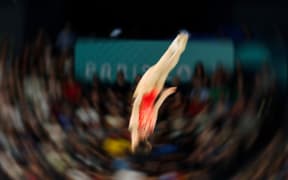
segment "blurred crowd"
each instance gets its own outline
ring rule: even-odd
[[[25,46],[22,53],[18,56],[14,55],[9,48],[9,40],[4,40],[1,45],[0,70],[0,167],[1,179],[25,179],[29,180],[62,179],[76,180],[103,179],[134,179],[158,179],[162,180],[179,179],[224,179],[239,157],[239,153],[251,150],[259,138],[259,133],[265,111],[275,93],[276,85],[275,76],[268,63],[261,65],[257,72],[247,74],[240,61],[235,61],[235,70],[228,73],[220,63],[212,74],[208,74],[201,62],[196,64],[193,76],[189,82],[182,82],[177,76],[166,86],[177,86],[177,92],[166,100],[160,111],[155,131],[150,140],[153,146],[151,152],[139,151],[134,154],[130,153],[130,134],[127,128],[129,119],[133,91],[141,76],[137,76],[132,84],[126,80],[123,72],[119,71],[115,82],[109,83],[101,82],[96,73],[91,84],[83,84],[75,79],[73,71],[73,46],[76,39],[67,27],[59,35],[56,43],[52,43],[41,30],[34,40]],[[232,179],[285,179],[287,172],[287,147],[277,145],[285,140],[281,134],[276,134],[270,143],[242,168],[228,177]],[[235,163],[240,166],[240,162]]]

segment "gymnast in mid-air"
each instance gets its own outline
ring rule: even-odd
[[[181,55],[185,49],[189,38],[188,33],[184,32],[180,32],[170,45],[166,51],[162,56],[159,61],[148,69],[144,74],[138,83],[133,95],[133,103],[132,110],[130,118],[129,126],[129,130],[131,134],[131,149],[134,153],[140,143],[144,143],[151,149],[152,147],[148,140],[154,130],[156,123],[159,110],[165,99],[176,91],[176,87],[170,87],[163,90],[165,82],[171,70],[175,67],[179,60]]]

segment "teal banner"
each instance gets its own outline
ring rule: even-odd
[[[236,46],[235,57],[237,59],[241,61],[245,68],[254,71],[259,71],[261,68],[263,63],[268,63],[271,69],[272,73],[275,77],[278,84],[287,87],[287,80],[288,80],[287,76],[288,72],[287,67],[288,67],[287,60],[286,52],[280,50],[283,48],[272,44],[254,41],[250,41],[248,42],[239,44]]]
[[[97,74],[100,78],[102,80],[110,82],[115,80],[117,71],[122,70],[129,81],[133,81],[137,74],[142,74],[146,71],[148,67],[156,63],[166,50],[172,41],[164,40],[132,40],[86,39],[79,39],[75,48],[75,71],[77,79],[83,82],[90,82],[94,74]],[[179,62],[175,68],[170,74],[168,80],[171,80],[172,77],[176,75],[180,77],[182,81],[186,81],[190,79],[193,73],[195,64],[200,61],[204,64],[205,68],[208,73],[214,70],[215,66],[221,62],[227,70],[232,70],[234,65],[234,49],[232,41],[226,40],[190,40]]]

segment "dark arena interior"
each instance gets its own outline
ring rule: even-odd
[[[288,72],[287,46],[288,34],[288,3],[284,1],[259,1],[237,0],[207,1],[153,1],[126,1],[20,0],[0,0],[0,175],[0,179],[33,180],[110,180],[179,180],[229,180],[283,180],[288,179],[288,149],[286,144],[288,132],[287,80]],[[159,112],[154,133],[148,138],[152,149],[147,149],[147,144],[140,144],[136,152],[131,152],[131,140],[128,125],[133,101],[132,94],[143,73],[152,65],[156,63],[180,31],[189,32],[189,42],[178,63],[168,77],[165,86],[177,86],[177,91],[166,99]]]

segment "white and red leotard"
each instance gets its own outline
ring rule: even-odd
[[[141,104],[140,104],[138,129],[139,135],[141,139],[144,139],[153,133],[155,125],[156,122],[154,122],[153,117],[155,115],[155,111],[154,107],[156,99],[159,94],[159,91],[155,89],[154,89],[149,92],[144,94],[142,98]]]

